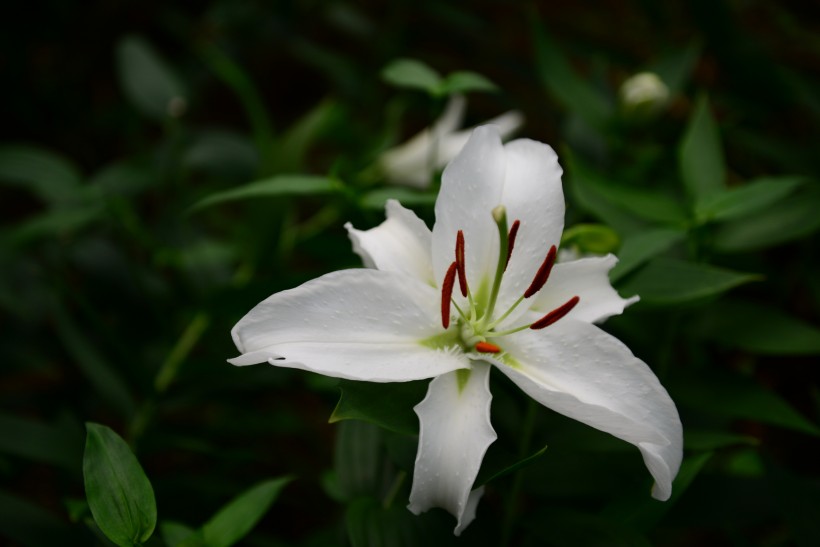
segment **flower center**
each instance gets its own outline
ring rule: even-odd
[[[465,246],[463,230],[457,232],[455,251],[455,259],[449,267],[442,282],[441,303],[442,324],[445,330],[449,329],[451,321],[451,307],[455,307],[458,317],[455,323],[463,346],[482,353],[499,353],[503,351],[501,347],[487,340],[528,329],[538,330],[553,324],[568,314],[579,302],[579,297],[575,296],[534,322],[502,331],[495,330],[523,301],[539,293],[547,283],[556,259],[557,250],[554,244],[550,247],[544,260],[527,289],[504,313],[496,317],[495,310],[502,279],[511,258],[521,221],[515,220],[508,230],[506,210],[503,206],[499,206],[491,211],[499,232],[499,257],[487,306],[479,306],[468,285],[465,264]],[[464,310],[457,304],[453,295],[457,279],[461,296],[467,299],[467,306]]]

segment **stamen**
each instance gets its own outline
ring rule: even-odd
[[[538,292],[546,283],[550,275],[551,271],[556,259],[556,255],[557,251],[555,246],[552,245],[544,261],[535,275],[531,284],[524,294],[524,298],[529,298]]]
[[[456,242],[455,255],[459,285],[462,296],[466,298],[468,291],[468,287],[466,278],[465,261],[465,247],[463,231],[462,230],[458,230]]]
[[[487,342],[481,341],[483,342],[478,342],[475,346],[475,350],[482,353],[501,353],[501,348],[494,344]]]
[[[450,310],[452,294],[454,287],[457,265],[456,267],[456,262],[453,262],[448,269],[445,275],[442,285],[441,315],[442,319],[442,324],[445,330],[449,327],[450,319]]]
[[[532,324],[529,328],[535,330],[542,329],[553,324],[565,316],[577,305],[580,300],[578,296],[573,296],[572,298],[562,305],[547,314],[542,318]]]
[[[515,220],[513,224],[510,229],[508,236],[508,245],[506,261],[505,268],[505,272],[507,266],[509,263],[514,246],[515,241],[520,224],[520,220]]]

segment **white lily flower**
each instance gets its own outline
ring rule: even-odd
[[[551,147],[523,138],[503,145],[495,126],[477,127],[465,146],[444,171],[441,190],[435,206],[436,221],[432,233],[414,213],[393,200],[386,204],[387,220],[375,229],[360,231],[347,224],[353,247],[371,269],[336,271],[260,302],[231,331],[241,355],[229,361],[238,366],[266,362],[278,366],[304,369],[335,377],[375,382],[409,381],[433,377],[424,400],[414,408],[420,420],[420,439],[408,509],[417,514],[434,507],[443,507],[457,518],[456,535],[472,521],[483,488],[472,489],[485,452],[496,436],[490,421],[489,372],[495,367],[542,405],[636,445],[654,481],[653,497],[668,500],[682,457],[682,430],[676,407],[649,367],[634,356],[625,345],[593,324],[618,313],[638,298],[623,300],[610,285],[607,274],[617,261],[613,255],[555,263],[556,249],[563,229],[564,207],[560,166]]]
[[[383,153],[379,159],[379,165],[388,182],[423,189],[429,186],[435,172],[445,167],[463,148],[473,129],[458,130],[463,121],[467,100],[461,95],[454,95],[449,100],[440,118],[430,127],[425,129],[404,143]],[[498,126],[502,139],[508,138],[523,125],[523,115],[516,111],[509,111],[485,123]]]

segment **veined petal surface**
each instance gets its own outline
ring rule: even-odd
[[[637,296],[625,299],[621,298],[611,285],[608,274],[618,261],[613,254],[601,257],[590,257],[556,264],[544,289],[535,296],[531,310],[543,315],[563,304],[574,296],[579,296],[580,302],[566,317],[594,323],[603,321],[612,316],[621,314],[625,308],[639,300]]]
[[[653,497],[665,501],[671,494],[672,482],[679,468],[682,456],[682,428],[675,405],[648,366],[632,355],[629,349],[615,338],[589,323],[565,318],[542,331],[527,330],[504,338],[501,343],[508,355],[500,359],[488,358],[506,375],[531,397],[551,409],[636,445],[642,454],[645,464],[654,478]]]
[[[360,256],[367,267],[409,275],[431,286],[435,286],[431,256],[431,232],[424,222],[412,211],[405,208],[396,200],[388,200],[386,204],[386,220],[377,227],[363,231],[353,228],[349,222],[345,225],[352,243],[354,251]]]
[[[453,372],[438,377],[431,381],[426,398],[415,407],[420,423],[420,437],[414,472],[409,508],[413,513],[418,514],[434,507],[443,507],[456,517],[458,521],[455,531],[456,536],[474,519],[477,502],[484,489],[471,490],[485,453],[497,436],[490,423],[490,405],[492,397],[489,388],[490,365],[480,361],[474,361],[470,370]]]
[[[425,346],[421,341],[441,333],[440,296],[435,289],[417,279],[396,273],[365,269],[336,271],[295,288],[275,294],[253,308],[232,330],[233,339],[242,355],[228,361],[236,365],[249,365],[268,361],[277,366],[303,369],[334,377],[375,382],[405,381],[428,378],[469,366],[469,361],[460,351],[435,349]]]
[[[465,258],[467,278],[472,290],[477,290],[482,279],[489,277],[491,282],[498,256],[499,245],[497,231],[491,212],[501,201],[506,165],[504,151],[496,126],[482,126],[475,129],[462,150],[443,171],[440,193],[435,205],[436,222],[433,228],[433,265],[436,282],[440,284],[449,266],[453,262],[457,231],[463,230],[465,238]]]

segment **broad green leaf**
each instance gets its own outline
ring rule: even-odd
[[[646,496],[638,500],[618,500],[603,511],[603,515],[621,522],[630,524],[630,528],[643,531],[650,531],[656,523],[660,521],[665,514],[669,512],[683,495],[713,455],[712,451],[685,458],[676,477],[673,482],[671,498],[665,502],[659,502]]]
[[[677,404],[685,406],[695,413],[725,418],[750,420],[778,426],[813,435],[820,436],[820,429],[796,410],[777,394],[745,378],[714,373],[709,375],[709,381],[680,381],[669,389]]]
[[[348,420],[337,426],[334,465],[338,482],[335,489],[349,500],[361,495],[380,495],[383,479],[383,463],[384,459],[383,440],[383,431],[374,424],[357,420]]]
[[[80,330],[72,319],[61,306],[57,305],[54,311],[55,324],[58,336],[73,359],[75,363],[104,400],[112,407],[118,410],[122,416],[129,417],[134,414],[136,407],[135,403],[124,381]]]
[[[440,85],[439,94],[443,95],[447,95],[471,92],[491,92],[498,91],[498,87],[488,79],[480,74],[469,71],[456,71],[447,75]]]
[[[411,88],[424,90],[432,95],[436,95],[440,86],[442,85],[442,78],[436,71],[424,63],[420,61],[412,59],[396,59],[388,64],[382,71],[381,76],[389,84],[399,87]]]
[[[733,271],[708,265],[673,259],[658,258],[651,261],[643,268],[628,279],[621,287],[620,292],[629,295],[636,294],[640,296],[642,302],[657,305],[671,305],[698,300],[718,295],[739,285],[761,279],[758,275]]]
[[[717,231],[714,238],[714,246],[716,250],[728,253],[753,251],[770,247],[803,237],[820,228],[820,192],[814,190],[798,192],[773,205],[768,209],[760,212],[751,217],[728,222]]]
[[[232,189],[212,194],[194,204],[188,211],[193,212],[213,205],[231,201],[259,198],[325,194],[337,191],[340,183],[328,177],[305,175],[278,175],[273,177],[257,181]]]
[[[86,424],[87,435],[83,466],[85,490],[91,512],[97,525],[111,541],[121,546],[139,545],[148,540],[155,528],[157,517],[156,503],[152,486],[136,458],[124,440],[108,427],[90,422]]]
[[[177,117],[185,106],[185,92],[179,79],[170,67],[148,43],[140,37],[128,36],[121,41],[117,49],[117,57],[120,82],[126,95],[133,105],[147,116],[160,120],[166,119],[170,116]]]
[[[419,517],[415,516],[402,506],[385,508],[380,501],[372,497],[362,497],[348,505],[345,519],[348,537],[351,547],[405,547],[430,544],[423,539],[423,530],[418,521]]]
[[[383,210],[387,200],[392,199],[396,199],[403,205],[407,207],[426,206],[432,207],[435,203],[436,198],[435,194],[417,192],[409,189],[397,187],[387,187],[370,191],[361,198],[361,202],[362,207],[369,209]]]
[[[16,144],[0,145],[0,181],[25,186],[44,201],[52,205],[59,205],[72,200],[77,197],[81,180],[79,171],[70,161],[48,150],[37,147]]]
[[[159,527],[161,536],[166,545],[170,547],[178,547],[188,540],[197,533],[195,530],[183,524],[172,521],[161,521]]]
[[[793,317],[776,308],[769,305],[743,301],[724,301],[711,308],[703,317],[699,327],[704,336],[730,348],[738,348],[757,353],[779,355],[820,355],[820,329]]]
[[[607,226],[594,224],[577,224],[563,232],[561,240],[561,248],[574,247],[582,253],[604,254],[613,252],[618,248],[620,241],[617,233]]]
[[[697,430],[691,428],[687,428],[684,435],[684,446],[685,450],[712,451],[723,448],[741,445],[750,445],[755,446],[761,443],[756,437],[720,431]]]
[[[577,75],[567,59],[560,51],[557,45],[547,33],[541,23],[533,18],[531,28],[534,38],[536,53],[536,68],[540,80],[550,93],[566,108],[581,117],[590,125],[599,129],[607,125],[612,117],[614,109],[612,103],[591,84]]]
[[[0,539],[11,540],[10,545],[19,545],[29,547],[38,547],[60,545],[79,545],[82,540],[82,536],[77,534],[76,528],[69,525],[61,518],[40,506],[4,490],[0,490]]]
[[[250,177],[254,175],[259,163],[258,152],[251,141],[245,135],[224,131],[209,131],[198,134],[183,155],[182,161],[187,167],[220,175]]]
[[[88,186],[99,189],[103,195],[126,197],[132,197],[157,184],[158,177],[153,171],[150,165],[133,161],[116,162],[104,167],[95,173],[88,181]]]
[[[412,408],[424,398],[428,382],[424,381],[393,383],[378,383],[341,380],[339,385],[341,390],[340,399],[330,418],[330,423],[350,419],[367,421],[393,431],[410,435],[418,433],[418,419]]]
[[[96,205],[85,206],[67,209],[59,209],[43,213],[0,232],[0,242],[12,247],[23,246],[34,243],[44,238],[64,237],[76,232],[100,219],[104,212],[102,208]]]
[[[224,507],[202,527],[202,533],[207,547],[230,547],[247,535],[266,513],[281,491],[292,479],[292,477],[281,477],[262,482],[241,494]]]
[[[82,459],[82,435],[75,436],[75,432],[70,429],[67,424],[48,424],[4,413],[0,415],[0,452],[17,455],[29,459],[59,466],[73,472],[77,470]]]
[[[515,462],[493,473],[488,478],[481,478],[484,473],[480,473],[480,475],[477,479],[474,487],[478,487],[511,474],[533,463],[545,453],[548,447],[546,445],[534,453]]]
[[[666,52],[660,57],[650,66],[650,70],[656,73],[668,87],[671,94],[676,94],[681,92],[688,81],[700,55],[701,47],[699,41],[694,41],[684,47]]]
[[[623,243],[617,254],[619,261],[609,274],[610,280],[614,282],[620,279],[650,259],[662,253],[685,238],[684,231],[668,228],[659,228],[647,230],[630,235],[624,238]]]
[[[700,222],[721,221],[745,217],[763,210],[784,198],[791,193],[805,180],[801,177],[793,176],[791,177],[763,178],[752,181],[742,187],[734,188],[706,196],[697,202],[695,210],[695,215]]]
[[[685,188],[693,200],[697,202],[724,190],[726,186],[726,169],[723,150],[717,125],[712,116],[708,99],[705,95],[699,98],[679,147],[679,162],[680,172]]]

